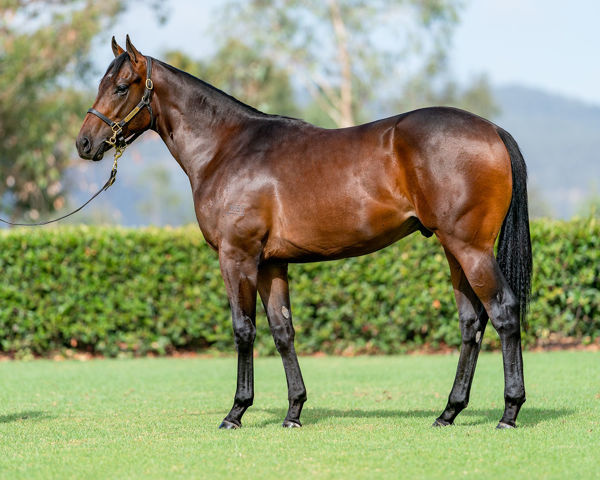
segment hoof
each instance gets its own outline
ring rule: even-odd
[[[516,428],[516,425],[511,425],[507,423],[500,421],[496,428],[497,429],[512,429]]]
[[[220,424],[219,429],[236,429],[241,428],[241,424],[239,425],[229,421],[225,420],[222,420],[224,421]]]
[[[290,420],[284,420],[283,424],[282,422],[282,427],[287,428],[299,428],[303,426],[301,424],[298,420],[298,422]]]
[[[432,427],[442,427],[452,425],[452,423],[446,421],[440,418],[437,418],[432,425]]]

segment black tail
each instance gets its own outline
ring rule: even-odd
[[[519,303],[519,315],[522,326],[526,328],[526,316],[531,290],[532,262],[532,254],[529,225],[527,187],[527,171],[525,161],[517,143],[511,135],[501,128],[497,126],[497,132],[504,143],[510,156],[512,173],[512,197],[509,209],[503,223],[499,237],[497,260],[500,268]]]

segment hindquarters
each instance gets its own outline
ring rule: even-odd
[[[414,112],[402,118],[397,125],[396,146],[399,160],[404,164],[404,186],[414,206],[416,215],[426,228],[434,232],[452,253],[465,249],[483,253],[494,258],[494,245],[499,235],[498,260],[500,270],[515,297],[519,317],[523,319],[529,297],[531,270],[531,245],[530,241],[526,183],[527,177],[525,162],[516,142],[506,131],[486,120],[462,110],[447,108],[431,108]]]
[[[401,118],[396,128],[395,145],[398,160],[402,166],[401,186],[413,205],[416,215],[425,227],[440,237],[450,237],[473,245],[482,250],[492,249],[510,205],[512,189],[511,164],[509,154],[497,132],[494,124],[462,110],[439,107],[415,111]]]

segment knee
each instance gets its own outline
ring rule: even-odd
[[[481,336],[482,332],[481,324],[478,315],[472,310],[468,310],[470,311],[459,312],[460,326],[461,330],[462,342],[465,343],[477,343]]]
[[[276,348],[281,353],[289,351],[293,345],[295,334],[293,327],[291,325],[281,324],[272,325],[271,329]]]
[[[256,333],[256,328],[250,320],[248,320],[234,326],[234,335],[236,346],[238,350],[244,350],[252,347],[255,339]]]

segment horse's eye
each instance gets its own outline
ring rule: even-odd
[[[129,86],[126,84],[121,84],[117,86],[115,93],[119,95],[124,95],[127,93]]]

